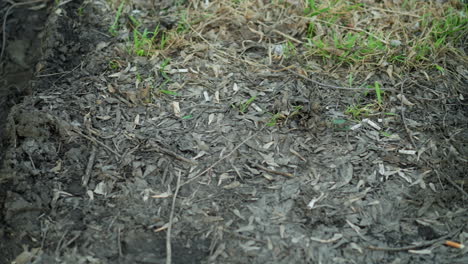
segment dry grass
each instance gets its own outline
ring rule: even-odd
[[[467,62],[466,54],[462,47],[466,41],[467,28],[467,6],[458,1],[450,1],[443,4],[421,1],[385,1],[378,3],[371,1],[249,1],[223,1],[209,1],[209,6],[205,5],[206,1],[193,1],[186,8],[181,9],[180,24],[169,33],[176,42],[185,41],[184,45],[205,45],[225,52],[232,56],[262,65],[286,67],[293,64],[307,71],[335,73],[346,76],[350,73],[357,75],[372,72],[385,72],[391,77],[398,77],[416,69],[421,70],[436,69],[440,71],[453,70],[456,65]],[[246,50],[261,47],[267,50],[267,56],[260,58],[253,58],[246,55]]]
[[[166,10],[154,10],[139,18],[131,16],[134,6],[125,5],[123,12],[127,18],[127,24],[115,26],[129,35],[127,42],[127,53],[133,56],[146,56],[158,65],[164,81],[158,88],[161,93],[157,93],[146,87],[143,92],[145,99],[149,94],[161,94],[177,95],[180,84],[174,84],[164,72],[171,68],[184,68],[195,58],[201,59],[195,67],[211,67],[216,77],[221,72],[220,68],[235,64],[242,65],[243,71],[276,73],[287,71],[325,87],[346,90],[374,90],[376,78],[381,84],[389,79],[394,84],[403,82],[410,75],[423,76],[428,79],[444,74],[457,74],[468,61],[465,48],[466,36],[468,32],[468,6],[458,1],[449,1],[442,3],[419,1],[343,1],[281,0],[264,1],[256,0],[213,1],[197,0],[169,4]],[[355,118],[369,112],[368,106],[372,105],[373,112],[382,110],[382,97],[378,102],[374,100],[348,107],[348,112]],[[325,85],[307,77],[316,74],[325,75],[329,78],[346,82],[343,86]],[[164,27],[156,21],[173,21]],[[115,0],[113,5],[116,9],[123,2]],[[154,101],[148,97],[145,102]],[[155,86],[151,84],[143,87]]]

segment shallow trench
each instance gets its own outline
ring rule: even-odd
[[[34,123],[37,118],[31,113],[14,116],[16,105],[22,104],[26,97],[35,100],[34,94],[37,89],[47,89],[46,81],[40,70],[57,54],[50,53],[50,43],[58,37],[54,35],[57,29],[57,14],[51,15],[51,11],[55,10],[54,1],[45,0],[12,4],[16,2],[0,1],[0,45],[1,50],[0,65],[0,201],[0,264],[13,262],[18,255],[32,246],[25,238],[26,233],[15,232],[8,220],[9,216],[8,210],[14,209],[16,199],[11,200],[11,194],[15,192],[17,187],[14,183],[15,179],[15,173],[7,163],[9,150],[16,144],[10,128],[14,122],[29,123]],[[36,221],[32,218],[23,223],[18,223],[18,226],[25,225],[35,225]],[[30,126],[32,133],[41,133],[34,130],[34,126]],[[18,120],[25,116],[27,120]],[[35,211],[34,207],[29,209],[31,212]],[[33,217],[38,215],[26,213]]]
[[[0,60],[0,166],[8,143],[5,133],[5,127],[7,123],[7,118],[11,108],[20,102],[23,96],[32,93],[31,86],[31,81],[34,75],[35,67],[41,56],[41,34],[50,11],[51,6],[49,1],[38,2],[31,5],[13,5],[3,0],[0,4],[0,16],[2,19],[0,34],[1,43]]]

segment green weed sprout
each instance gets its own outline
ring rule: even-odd
[[[165,69],[169,63],[171,59],[167,58],[161,62],[159,72],[163,78],[164,80],[164,81],[159,87],[159,91],[164,94],[177,96],[177,93],[171,91],[166,89],[161,89],[164,87],[171,81],[171,78],[166,74]]]
[[[159,30],[159,26],[158,25],[150,38],[149,33],[146,28],[142,33],[140,33],[137,28],[133,30],[133,49],[134,53],[138,56],[142,56],[149,55],[150,50],[152,49],[153,41]]]
[[[349,106],[346,110],[345,113],[351,115],[354,119],[358,119],[360,116],[364,116],[364,117],[368,116],[368,115],[370,111],[369,107],[373,105],[368,105],[364,106],[360,105],[351,105],[353,106]]]
[[[271,127],[276,125],[279,118],[281,118],[282,115],[279,113],[274,114],[272,117],[271,117],[266,125],[266,126]]]
[[[376,93],[377,101],[379,105],[382,105],[382,101],[381,90],[378,82],[376,81],[374,84],[374,89]]]
[[[118,26],[118,22],[122,12],[123,7],[125,3],[124,0],[119,6],[115,16],[114,23],[110,26],[109,31],[109,33],[113,36],[115,36],[117,33]]]
[[[156,38],[160,32],[160,25],[158,24],[155,28],[153,32],[150,32],[146,29],[142,32],[139,31],[137,26],[133,31],[133,45],[132,49],[134,54],[138,56],[151,56],[154,51],[153,47],[154,47]],[[157,47],[162,50],[166,47],[167,37],[163,31],[161,34],[161,38]],[[140,25],[138,21],[135,20],[134,24],[138,26]]]
[[[256,96],[254,96],[250,97],[246,102],[240,104],[239,109],[240,112],[243,113],[247,110],[251,103],[255,100]]]

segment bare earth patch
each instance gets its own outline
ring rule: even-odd
[[[458,248],[454,242],[467,246],[468,78],[466,50],[467,5],[459,1],[406,1],[213,1],[78,1],[39,1],[10,8],[13,3],[0,3],[0,13],[7,23],[1,32],[6,40],[0,66],[2,85],[0,105],[0,159],[0,263],[149,263],[468,263],[467,248]],[[44,25],[28,33],[36,42],[27,42],[11,27],[28,28],[22,12],[31,12],[39,17],[49,15]]]

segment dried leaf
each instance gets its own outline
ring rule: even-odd
[[[332,243],[337,241],[344,237],[343,236],[341,233],[335,233],[332,238],[328,239],[323,239],[315,237],[310,237],[311,240],[322,243]]]
[[[63,161],[59,160],[56,162],[56,166],[51,169],[50,172],[52,172],[56,174],[58,174],[61,170],[62,166],[62,162]]]
[[[115,93],[116,91],[112,84],[109,83],[107,86],[109,92],[111,93]]]
[[[175,116],[179,117],[181,116],[180,113],[180,109],[179,102],[175,102],[175,101],[171,103],[172,108]]]
[[[236,181],[233,182],[229,184],[224,186],[223,188],[227,190],[233,189],[238,187],[242,184],[240,182]]]
[[[400,94],[398,94],[397,97],[404,105],[410,106],[414,106],[415,104],[409,101],[405,96],[406,95]]]

